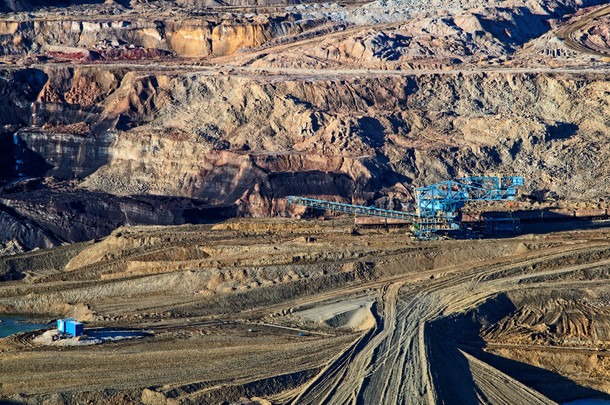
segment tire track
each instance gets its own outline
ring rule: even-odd
[[[308,386],[303,392],[292,401],[293,404],[302,404],[325,403],[329,401],[333,403],[343,403],[354,402],[359,388],[363,385],[364,376],[362,371],[372,360],[376,349],[394,330],[396,326],[396,306],[399,290],[403,283],[397,282],[384,287],[382,292],[383,310],[383,316],[377,319],[377,325],[366,333],[327,366]]]
[[[446,403],[458,389],[459,398],[469,401],[497,404],[510,403],[546,404],[554,403],[539,393],[459,349],[455,344],[440,343],[427,330],[429,324],[434,320],[475,307],[500,292],[519,287],[521,281],[542,274],[562,273],[606,264],[608,260],[595,254],[608,248],[596,242],[587,242],[574,245],[556,247],[506,263],[500,260],[494,265],[481,266],[461,273],[451,273],[442,279],[405,286],[406,280],[391,282],[382,287],[380,311],[377,325],[356,341],[322,370],[290,404],[361,404],[376,403],[399,404],[427,404]],[[576,252],[584,263],[552,270],[534,270],[536,265],[553,262]],[[464,371],[451,376],[452,369]],[[451,380],[454,384],[440,384]],[[448,385],[455,386],[447,390]]]

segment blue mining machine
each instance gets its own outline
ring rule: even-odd
[[[319,209],[365,216],[407,221],[412,224],[413,233],[423,239],[432,237],[436,234],[456,234],[463,233],[468,230],[461,221],[461,209],[466,202],[479,201],[490,201],[513,200],[517,194],[517,188],[523,185],[523,177],[467,177],[451,180],[416,189],[415,193],[417,209],[416,213],[388,210],[378,208],[332,202],[321,200],[292,196],[286,197],[289,205],[299,205]],[[479,227],[491,234],[505,234],[518,233],[520,229],[520,223],[518,219],[510,218],[494,218],[482,221]]]

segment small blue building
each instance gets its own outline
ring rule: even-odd
[[[74,337],[83,335],[84,331],[83,324],[77,321],[73,318],[66,319],[61,319],[57,321],[57,331],[68,334]]]

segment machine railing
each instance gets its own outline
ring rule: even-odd
[[[347,204],[307,198],[290,196],[286,198],[289,204],[306,206],[321,209],[349,213],[358,215],[373,216],[396,219],[407,220],[413,223],[417,221],[418,217],[416,214],[399,211],[387,210],[378,208]]]
[[[459,179],[459,181],[447,181],[425,187],[417,188],[415,192],[418,214],[423,218],[437,218],[441,217],[450,220],[456,219],[459,214],[459,209],[463,207],[466,201],[488,201],[513,200],[517,194],[517,187],[523,184],[523,177],[468,177]]]
[[[411,222],[414,231],[421,233],[428,233],[441,230],[454,230],[459,228],[458,224],[446,220],[442,218],[436,219],[420,218],[417,214],[400,211],[387,210],[374,207],[369,207],[307,198],[301,197],[291,196],[286,198],[289,205],[297,205],[338,212],[343,212],[358,215],[404,220]]]
[[[417,234],[427,234],[441,230],[456,230],[461,228],[460,210],[467,201],[486,201],[513,200],[517,194],[517,187],[523,185],[523,177],[468,177],[459,179],[459,181],[447,181],[425,187],[417,188],[415,192],[417,207],[417,213],[411,213],[357,205],[333,202],[302,197],[291,196],[287,197],[288,204],[300,205],[313,208],[353,214],[358,215],[410,221],[413,226],[413,231]]]

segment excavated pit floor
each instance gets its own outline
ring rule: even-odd
[[[0,284],[1,311],[72,315],[76,303],[76,315],[88,327],[125,328],[147,334],[140,339],[109,342],[93,346],[53,348],[40,343],[40,332],[25,333],[0,340],[2,397],[31,403],[61,397],[67,402],[120,400],[129,403],[175,400],[181,403],[213,403],[260,397],[275,403],[313,403],[380,400],[388,403],[477,402],[482,394],[491,403],[551,403],[587,398],[609,399],[608,370],[610,317],[608,289],[610,249],[608,228],[568,231],[504,239],[413,241],[400,230],[352,233],[349,218],[329,220],[235,220],[215,225],[167,227],[125,227],[104,239],[2,258],[2,268],[21,269],[22,279]]]

